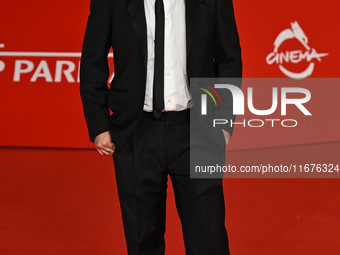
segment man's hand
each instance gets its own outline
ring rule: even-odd
[[[97,150],[101,155],[113,155],[115,148],[115,146],[113,142],[112,141],[109,131],[107,131],[100,134],[95,138],[94,143]]]
[[[231,136],[230,133],[222,129],[225,140],[226,146],[228,145],[229,141]]]

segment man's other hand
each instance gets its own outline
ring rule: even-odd
[[[226,146],[228,145],[229,141],[231,136],[230,133],[225,130],[222,129],[225,140]]]
[[[113,142],[112,141],[109,131],[107,131],[100,134],[95,138],[94,143],[97,150],[101,155],[113,155],[115,148],[115,146]]]

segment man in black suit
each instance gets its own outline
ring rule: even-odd
[[[189,87],[190,77],[241,77],[242,71],[241,50],[234,15],[232,0],[92,0],[83,46],[81,62],[80,90],[90,138],[101,155],[113,155],[119,196],[128,251],[129,255],[164,255],[165,212],[167,180],[170,175],[174,189],[177,209],[181,220],[186,251],[187,255],[228,255],[229,251],[227,234],[224,224],[225,213],[223,192],[221,179],[191,179],[189,171],[190,138],[189,125],[189,108],[193,107]],[[107,55],[111,47],[113,48],[115,73],[109,89],[107,85],[109,74]],[[232,128],[226,128],[223,132],[227,144],[232,133]]]

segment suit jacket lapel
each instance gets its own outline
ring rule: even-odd
[[[187,56],[189,56],[190,51],[193,38],[194,34],[194,30],[196,22],[198,10],[198,7],[199,5],[197,0],[185,0],[186,16],[186,38]]]
[[[136,34],[139,41],[140,50],[142,54],[143,61],[145,69],[146,71],[147,61],[147,39],[146,20],[145,15],[144,4],[143,0],[127,0],[127,4],[129,12],[134,28]]]

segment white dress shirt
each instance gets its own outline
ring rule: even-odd
[[[165,35],[164,72],[164,103],[165,107],[164,111],[180,111],[191,107],[191,98],[188,85],[186,65],[186,34],[185,11],[185,0],[164,0],[165,22]],[[147,28],[147,48],[148,52],[147,57],[147,69],[146,86],[144,106],[144,111],[153,111],[153,91],[154,69],[154,50],[155,28],[155,0],[144,0],[145,13]]]

